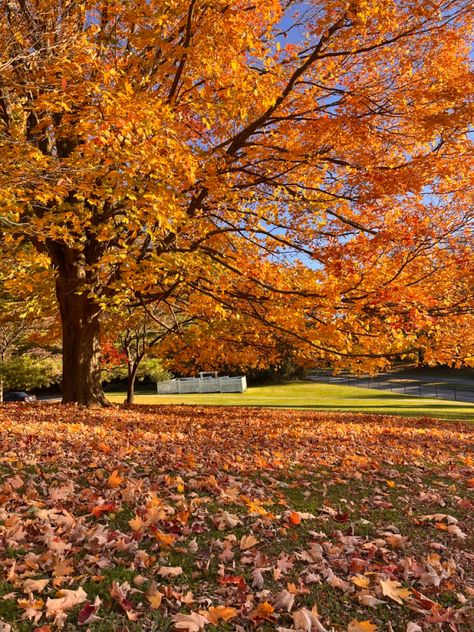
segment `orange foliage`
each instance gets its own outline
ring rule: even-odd
[[[307,11],[298,12],[299,3],[183,0],[133,0],[130,4],[39,0],[27,8],[24,2],[8,2],[0,12],[1,88],[0,184],[1,220],[7,247],[24,238],[49,257],[55,273],[63,320],[73,318],[80,296],[88,303],[89,325],[98,320],[100,309],[145,297],[186,303],[186,310],[205,324],[189,332],[191,340],[213,340],[212,354],[229,356],[229,363],[264,363],[269,354],[278,359],[280,338],[302,347],[301,363],[318,357],[356,367],[364,360],[372,370],[384,365],[384,356],[424,347],[427,362],[465,362],[472,339],[472,294],[465,270],[473,262],[468,227],[472,211],[472,143],[467,133],[472,116],[472,75],[468,63],[474,11],[471,0],[412,0],[401,2],[328,0],[307,3]],[[83,320],[76,320],[76,337],[64,338],[76,358],[75,342],[83,337],[90,353],[99,338],[98,326],[92,341],[81,330]],[[198,351],[204,365],[211,355],[210,345]],[[83,403],[100,396],[96,391],[79,395]],[[82,367],[71,362],[64,379]],[[79,396],[68,383],[71,398]],[[229,328],[235,345],[228,344]]]

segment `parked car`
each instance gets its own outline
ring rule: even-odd
[[[31,402],[36,401],[36,396],[31,394],[27,394],[26,392],[10,392],[4,394],[3,402]]]

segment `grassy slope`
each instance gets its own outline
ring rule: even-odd
[[[299,408],[326,411],[339,411],[390,414],[408,416],[428,416],[446,419],[461,419],[474,421],[474,404],[435,399],[411,397],[389,392],[341,385],[315,384],[303,382],[250,388],[243,394],[159,395],[150,393],[137,395],[135,403],[148,404],[186,404],[209,405],[256,406]],[[119,403],[124,402],[124,393],[107,395],[112,402]]]

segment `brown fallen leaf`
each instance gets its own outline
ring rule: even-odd
[[[88,596],[81,586],[76,590],[63,589],[59,591],[54,599],[48,598],[46,602],[47,617],[54,616],[72,608],[86,601]]]
[[[459,520],[453,516],[447,514],[437,513],[438,514],[424,515],[419,517],[419,520],[424,521],[433,521],[437,522],[445,520],[449,524],[457,524]]]
[[[28,600],[24,599],[20,599],[17,603],[19,608],[23,610],[22,620],[32,621],[36,624],[41,618],[43,614],[43,609],[45,604],[43,600],[39,599],[35,599],[31,593]]]
[[[303,607],[293,613],[293,622],[296,630],[300,630],[303,632],[328,632],[326,628],[320,623],[317,607],[313,606],[311,610]]]
[[[27,592],[37,592],[41,593],[49,583],[49,579],[39,579],[35,580],[31,579],[28,579],[23,582],[23,589]]]
[[[373,595],[368,593],[364,593],[362,592],[357,594],[357,599],[364,605],[371,607],[376,607],[380,605],[385,604],[386,602],[382,600],[377,598]]]
[[[253,547],[257,544],[258,544],[258,540],[252,534],[248,535],[243,535],[240,541],[240,549],[243,550],[247,550]]]
[[[295,595],[291,593],[288,590],[284,589],[278,593],[273,601],[273,606],[274,610],[287,610],[287,612],[290,612],[293,606],[295,599]]]
[[[192,612],[191,614],[181,614],[179,613],[173,616],[172,619],[175,629],[181,630],[185,630],[187,632],[198,632],[204,628],[209,622],[208,618],[196,612]]]
[[[182,574],[183,572],[182,567],[179,566],[175,567],[169,567],[161,566],[158,570],[158,574],[163,577],[175,577]]]

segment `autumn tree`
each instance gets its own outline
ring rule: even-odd
[[[132,305],[118,311],[112,312],[105,321],[105,329],[109,346],[112,350],[111,356],[115,356],[111,373],[115,377],[126,377],[127,381],[126,403],[130,404],[134,402],[135,387],[137,379],[148,377],[155,381],[168,379],[172,376],[163,367],[163,363],[157,355],[163,342],[170,337],[181,337],[185,328],[192,322],[193,318],[185,315],[179,307],[184,303],[181,296],[179,302],[171,302],[166,300]]]
[[[39,317],[25,309],[25,304],[14,300],[8,300],[0,291],[0,403],[3,402],[4,390],[17,389],[28,389],[48,386],[53,382],[59,381],[61,362],[57,347],[54,349],[54,321],[49,317]],[[48,344],[45,338],[49,338]]]
[[[471,255],[464,247],[472,205],[472,145],[467,133],[473,110],[469,56],[474,10],[471,0],[367,0],[322,0],[297,3],[287,0],[174,0],[90,1],[56,0],[9,0],[0,6],[0,184],[2,229],[5,243],[28,242],[50,260],[62,324],[64,402],[104,404],[100,375],[100,317],[107,305],[188,293],[197,304],[202,298],[223,318],[241,315],[253,319],[261,341],[270,330],[293,335],[307,354],[347,362],[383,363],[387,355],[409,349],[417,332],[436,319],[441,285],[444,315],[473,304],[470,292],[454,297],[450,291],[450,270]]]

